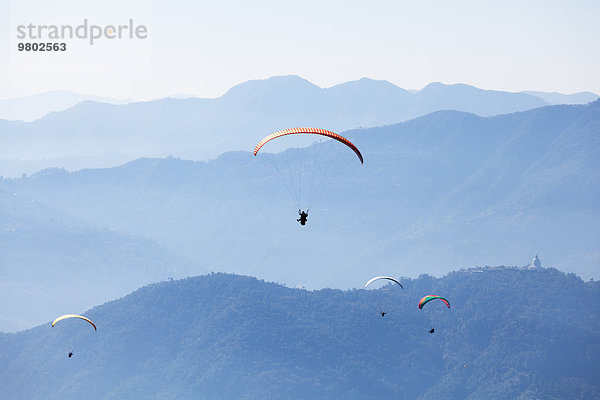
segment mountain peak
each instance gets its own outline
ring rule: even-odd
[[[376,80],[368,77],[364,77],[357,80],[345,82],[340,84],[338,84],[326,89],[327,91],[335,93],[336,92],[352,92],[364,94],[376,94],[380,95],[393,94],[404,96],[408,95],[413,96],[410,92],[386,80]]]
[[[463,83],[446,84],[441,82],[432,82],[424,87],[420,92],[426,93],[427,92],[446,90],[475,91],[479,91],[484,92],[488,90],[478,88],[474,86]]]
[[[238,84],[227,91],[222,97],[226,99],[241,96],[245,97],[257,93],[264,93],[285,92],[296,95],[309,90],[323,90],[316,85],[301,77],[296,75],[284,75],[282,76],[275,76],[264,79],[251,80]]]

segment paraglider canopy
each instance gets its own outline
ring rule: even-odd
[[[288,135],[299,134],[314,134],[329,137],[342,143],[352,149],[362,163],[364,163],[362,155],[356,146],[347,139],[333,132],[324,129],[304,127],[300,127],[298,128],[291,128],[278,131],[267,136],[260,141],[255,147],[254,154],[256,156],[261,147],[268,142],[276,138]]]
[[[440,296],[434,295],[426,295],[419,301],[418,308],[422,309],[424,305],[433,300],[438,299],[444,302],[449,309],[450,307],[450,303],[444,298]]]
[[[89,319],[83,316],[74,314],[67,314],[59,317],[55,319],[52,323],[52,328],[57,323],[65,319],[72,318],[78,318],[83,320],[86,321],[92,325],[95,331],[97,330],[96,325]]]
[[[395,278],[384,276],[379,276],[372,278],[366,282],[365,286],[364,284],[364,288],[365,288],[375,281],[383,279],[385,280],[389,280],[396,283],[397,284],[403,289],[403,287],[401,283],[397,280]]]

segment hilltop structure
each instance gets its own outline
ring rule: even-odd
[[[532,261],[531,262],[528,266],[528,269],[541,269],[542,267],[541,262],[537,254],[536,254]]]

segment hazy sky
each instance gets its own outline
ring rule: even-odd
[[[600,93],[600,0],[471,0],[413,0],[342,1],[228,0],[217,1],[189,0],[140,0],[91,2],[87,0],[0,0],[0,98],[22,96],[57,89],[122,98],[145,99],[176,94],[218,97],[235,84],[251,79],[261,79],[276,75],[299,75],[322,87],[365,77],[386,80],[406,89],[420,89],[430,82],[467,83],[481,88],[511,91],[534,90],[570,93],[581,91]],[[37,40],[17,39],[17,25],[82,25],[85,20],[102,28],[134,22],[147,28],[147,39],[98,40],[93,46],[83,39],[49,40],[68,44],[66,52],[17,52],[17,43]]]

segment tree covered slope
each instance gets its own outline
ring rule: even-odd
[[[378,399],[389,398],[412,399],[516,399],[520,398],[569,399],[599,398],[600,342],[600,285],[551,269],[532,270],[500,267],[453,272],[439,279],[424,275],[416,279],[401,279],[405,289],[354,290],[346,291],[327,289],[312,291],[294,289],[244,276],[215,274],[147,286],[121,299],[93,308],[84,314],[98,325],[97,333],[86,323],[78,320],[64,321],[52,328],[49,323],[27,331],[0,335],[0,356],[4,364],[0,376],[4,399],[112,399],[135,398],[158,399],[260,399],[269,398]],[[451,309],[433,301],[420,310],[416,306],[423,294],[441,294],[451,302]],[[383,319],[379,313],[382,306],[388,313]],[[75,353],[72,359],[66,356],[69,350]]]

